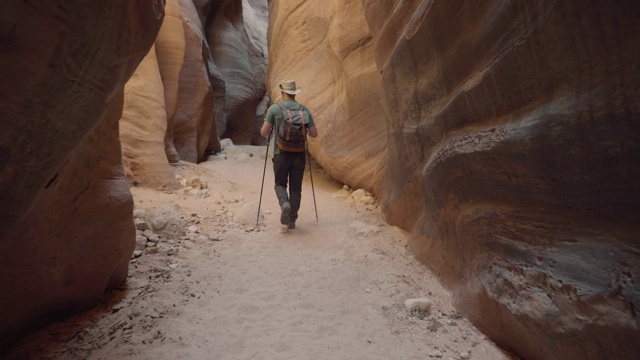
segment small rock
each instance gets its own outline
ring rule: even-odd
[[[409,299],[405,301],[405,305],[406,309],[411,315],[418,316],[423,316],[429,313],[432,307],[432,303],[429,299],[425,298],[418,298],[416,299]]]
[[[369,289],[365,289],[366,294],[367,293],[370,293],[372,291]]]
[[[148,247],[144,250],[144,254],[147,255],[153,254],[157,254],[159,251],[158,247],[154,247],[156,246],[152,247]]]
[[[468,352],[460,352],[459,355],[460,359],[465,360],[471,359],[470,358],[470,353]]]
[[[188,240],[183,242],[183,246],[187,249],[191,249],[193,248],[195,244],[192,241]]]
[[[179,264],[177,263],[172,263],[174,264],[170,264],[169,267],[170,269],[174,269],[178,268]]]
[[[349,190],[341,189],[339,191],[335,192],[332,196],[335,198],[347,198],[350,194]]]
[[[443,357],[443,353],[441,351],[437,350],[436,350],[429,353],[429,357],[436,358],[441,358]]]
[[[170,256],[177,254],[178,250],[177,248],[169,248],[168,250],[167,248],[166,254]]]
[[[365,190],[361,189],[357,189],[359,190],[354,191],[351,195],[354,199],[357,204],[361,198],[367,196]]]
[[[143,252],[139,250],[137,250],[133,252],[133,256],[136,258],[140,257],[141,256]]]
[[[349,204],[355,204],[355,200],[353,196],[349,195],[351,196],[349,196],[344,200]]]
[[[193,233],[197,233],[199,232],[199,228],[197,226],[193,225],[188,228],[188,229],[189,232]]]
[[[343,184],[343,190],[349,191],[351,190],[350,186],[345,184],[344,186]]]
[[[202,180],[198,177],[192,177],[187,180],[187,186],[198,190],[202,189]]]
[[[141,231],[149,230],[150,228],[149,224],[144,220],[142,219],[136,218],[134,222],[137,230],[143,230]]]
[[[185,179],[183,179],[179,181],[179,184],[184,188],[188,187],[188,181]]]
[[[158,235],[154,233],[150,230],[145,230],[143,233],[143,234],[150,242],[157,243],[159,242],[159,235]]]
[[[135,250],[140,252],[146,248],[147,243],[147,239],[145,236],[141,235],[137,235],[136,238],[136,243]]]
[[[207,236],[201,235],[197,237],[197,241],[200,242],[204,242],[209,240],[209,238]]]
[[[147,212],[146,219],[149,223],[153,232],[171,237],[176,237],[180,236],[184,228],[183,227],[182,220],[179,213],[173,208],[165,205],[161,205]]]
[[[142,219],[145,217],[146,211],[145,209],[135,209],[133,212],[133,216],[134,218],[138,218]]]
[[[350,226],[350,228],[354,229],[357,234],[359,235],[363,235],[376,234],[380,232],[379,228],[375,225],[370,225],[363,223],[359,221],[354,221]]]
[[[368,205],[373,205],[375,202],[374,198],[370,196],[363,196],[357,201],[359,204]]]

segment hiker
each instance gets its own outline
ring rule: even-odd
[[[265,120],[260,132],[262,136],[269,137],[275,125],[275,139],[273,165],[275,180],[275,192],[281,208],[280,223],[291,229],[295,229],[295,222],[298,217],[298,211],[300,207],[303,175],[305,168],[305,143],[307,134],[313,138],[317,137],[318,133],[311,113],[306,107],[295,100],[295,96],[301,92],[301,88],[298,88],[294,80],[285,80],[279,85],[283,102],[271,105],[267,112]],[[287,191],[287,183],[289,187],[289,195]]]

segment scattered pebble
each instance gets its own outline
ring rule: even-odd
[[[158,247],[154,247],[156,246],[152,247],[148,247],[142,252],[146,255],[157,254],[159,251]]]
[[[405,308],[411,315],[416,316],[423,316],[428,315],[431,309],[432,305],[431,299],[423,298],[419,298],[415,299],[409,299],[405,301]]]

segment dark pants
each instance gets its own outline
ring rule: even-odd
[[[273,166],[275,177],[275,191],[280,205],[289,200],[291,206],[290,219],[295,221],[298,217],[298,211],[300,207],[301,199],[302,183],[305,166],[305,152],[283,152],[273,157]],[[289,194],[287,194],[287,183],[289,186]]]

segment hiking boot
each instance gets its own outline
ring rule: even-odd
[[[291,207],[289,201],[285,201],[281,206],[281,216],[280,220],[282,225],[288,225],[290,221],[290,217],[289,217],[291,209]]]
[[[290,220],[289,224],[287,226],[288,229],[295,229],[295,220]]]

